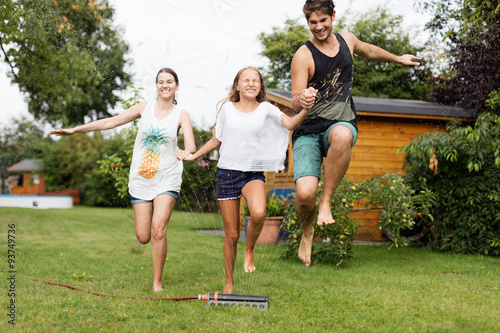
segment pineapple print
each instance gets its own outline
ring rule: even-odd
[[[141,176],[147,179],[152,179],[155,175],[159,169],[160,149],[160,145],[165,144],[166,146],[168,136],[163,133],[159,128],[154,128],[152,125],[145,133],[144,131],[145,137],[141,141],[142,147],[145,151],[142,155],[138,173]]]

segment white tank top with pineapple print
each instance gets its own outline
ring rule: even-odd
[[[178,122],[182,108],[177,105],[168,116],[160,120],[155,117],[154,112],[156,100],[148,103],[141,116],[139,123],[137,136],[135,141],[129,179],[129,191],[130,195],[136,198],[144,200],[151,200],[161,193],[168,191],[174,191],[179,192],[181,187],[183,166],[182,162],[177,159],[175,154],[179,150],[177,143]]]

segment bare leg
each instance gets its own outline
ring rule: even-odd
[[[145,203],[133,204],[133,208],[135,225],[135,230],[138,241],[142,244],[146,244],[150,241],[151,237],[151,223],[153,211],[153,202],[147,202]]]
[[[169,195],[160,195],[155,198],[153,202],[154,207],[151,227],[152,241],[152,253],[153,275],[153,291],[158,292],[163,290],[162,281],[162,275],[165,263],[167,252],[167,244],[166,233],[168,225],[176,200],[175,198]]]
[[[245,249],[245,254],[244,269],[245,273],[250,273],[256,270],[254,262],[254,250],[255,244],[262,229],[264,222],[266,210],[266,195],[264,182],[258,180],[254,180],[245,185],[242,190],[242,194],[248,204],[250,215],[250,222],[247,227],[247,237]]]
[[[223,252],[225,267],[225,275],[224,294],[232,294],[234,289],[234,268],[237,252],[237,246],[240,232],[239,217],[239,209],[240,199],[234,199],[232,200],[219,200],[219,203],[224,224],[225,238],[223,248]]]
[[[316,204],[316,196],[318,185],[318,178],[313,176],[306,176],[297,179],[296,184],[295,203],[298,215],[303,231],[298,255],[300,260],[307,266],[309,266],[311,261],[311,252],[314,234],[314,225],[313,227]]]
[[[329,148],[324,165],[324,186],[322,195],[319,202],[317,225],[330,224],[335,222],[331,212],[331,206],[333,195],[344,176],[348,168],[351,157],[351,148],[353,137],[351,130],[347,127],[342,125],[339,125],[332,128],[328,137]]]

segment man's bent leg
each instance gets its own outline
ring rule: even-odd
[[[313,176],[305,176],[296,180],[296,192],[294,198],[295,203],[298,215],[303,231],[298,255],[301,261],[303,261],[306,266],[309,266],[311,262],[311,253],[314,234],[314,220],[316,205],[316,196],[319,178]]]
[[[319,204],[317,225],[330,224],[335,222],[331,212],[331,206],[333,195],[344,176],[348,168],[351,158],[351,150],[353,139],[353,132],[347,126],[341,125],[333,126],[328,135],[328,142],[329,146],[324,167],[324,183],[323,192]]]

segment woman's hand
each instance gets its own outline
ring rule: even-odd
[[[73,128],[69,129],[65,129],[59,128],[60,129],[53,130],[48,133],[52,135],[63,136],[67,136],[71,135],[75,133]]]
[[[185,150],[179,149],[177,153],[176,154],[177,159],[183,161],[183,160],[190,161],[194,161],[193,154],[192,154]]]

